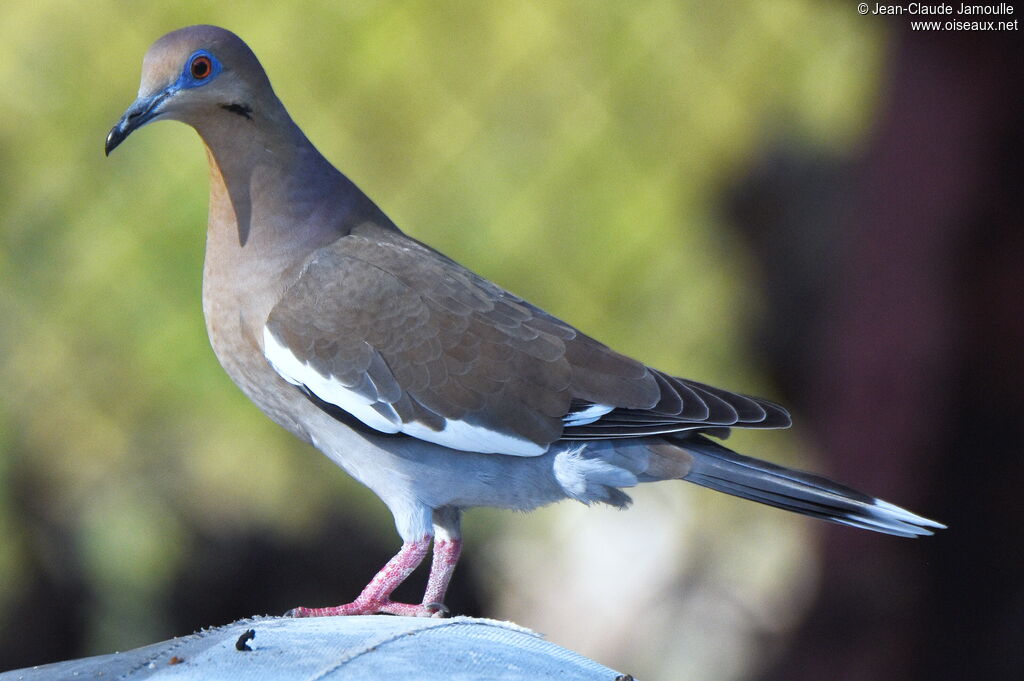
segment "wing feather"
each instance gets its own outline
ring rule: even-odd
[[[286,291],[269,316],[264,331],[264,352],[274,368],[324,410],[347,422],[350,416],[381,432],[401,433],[461,450],[523,456],[541,455],[555,440],[636,437],[694,429],[740,427],[782,427],[790,421],[785,410],[772,403],[664,374],[622,355],[400,233],[356,232],[313,254],[297,280]]]

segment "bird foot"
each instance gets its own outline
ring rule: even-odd
[[[403,616],[444,618],[450,615],[449,609],[443,603],[412,604],[396,602],[388,600],[376,601],[357,601],[333,607],[317,608],[296,607],[286,612],[284,616],[297,618],[310,617],[363,615],[371,615],[380,613]]]

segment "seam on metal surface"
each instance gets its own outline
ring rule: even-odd
[[[423,632],[433,631],[457,625],[464,625],[494,627],[491,623],[466,622],[465,620],[453,620],[445,623],[418,627],[414,629],[388,635],[365,645],[360,649],[347,655],[334,664],[318,672],[306,680],[309,681],[322,681],[333,673],[354,660],[368,653],[372,653],[381,647],[402,638],[415,636]]]

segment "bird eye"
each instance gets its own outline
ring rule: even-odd
[[[201,80],[209,76],[212,70],[212,63],[210,57],[203,55],[197,55],[192,61],[190,65],[190,73],[192,77],[198,80]]]

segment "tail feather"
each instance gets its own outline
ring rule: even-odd
[[[690,436],[677,442],[695,457],[690,472],[682,479],[719,491],[798,513],[842,524],[899,536],[912,537],[933,534],[933,529],[945,529],[943,525],[820,476],[780,466],[739,454],[702,436]]]

